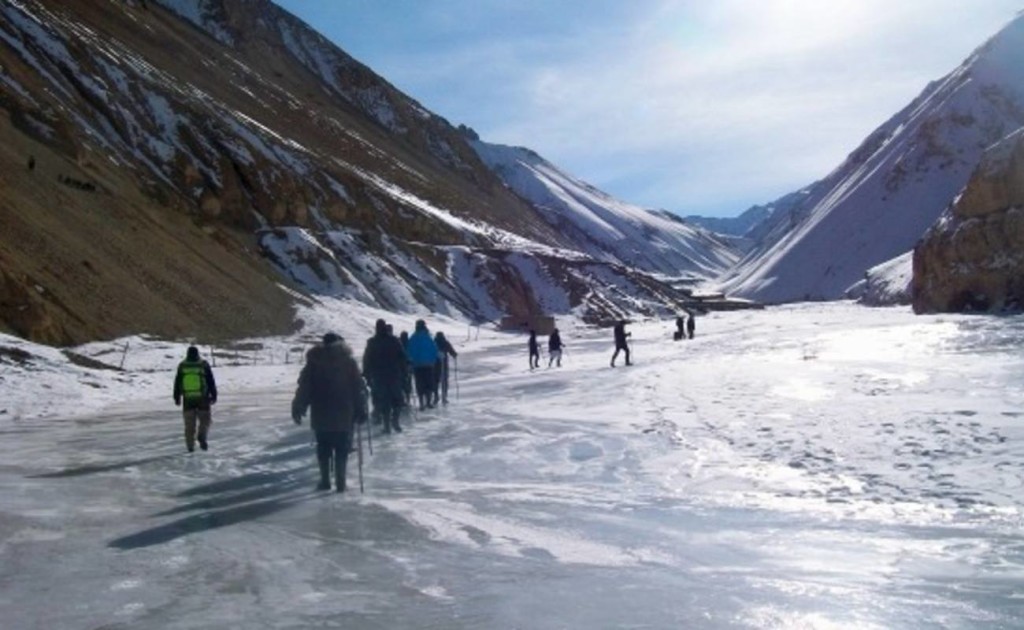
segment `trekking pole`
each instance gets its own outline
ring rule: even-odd
[[[373,454],[372,441],[372,425],[371,421],[372,415],[367,412],[367,438],[369,449],[369,453],[372,457]],[[368,398],[372,397],[369,389],[367,386],[366,393]]]
[[[356,423],[357,431],[357,452],[360,493],[364,494],[363,466],[363,458],[361,430],[361,423]]]
[[[373,453],[372,442],[372,426],[367,426],[367,438],[369,449],[369,453],[372,457]]]

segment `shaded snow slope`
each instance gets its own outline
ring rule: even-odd
[[[869,269],[910,249],[969,179],[984,150],[1024,122],[1024,24],[1024,15],[1015,19],[948,76],[931,84],[916,100],[871,134],[835,171],[811,188],[812,193],[789,214],[786,233],[765,251],[756,251],[720,282],[728,292],[768,302],[838,298]]]
[[[184,453],[179,412],[170,401],[170,383],[181,346],[136,356],[131,368],[153,378],[155,391],[119,390],[137,396],[77,418],[0,415],[0,606],[5,630],[119,627],[172,628],[284,627],[577,628],[1018,628],[1024,621],[1020,600],[1024,574],[1024,392],[1020,380],[1024,319],[913,315],[909,309],[868,309],[844,303],[785,307],[698,317],[695,340],[671,343],[671,321],[631,325],[635,367],[610,369],[611,334],[560,322],[568,349],[561,368],[527,370],[526,337],[444,330],[460,352],[451,406],[405,420],[401,436],[373,435],[373,457],[363,439],[365,494],[359,494],[356,455],[349,462],[349,494],[318,493],[309,426],[294,427],[288,415],[298,364],[217,365],[220,387],[208,452]],[[307,313],[314,331],[333,325],[360,351],[377,315],[367,308]],[[259,340],[266,348],[309,347],[301,338]],[[100,390],[83,384],[83,398]]]
[[[545,219],[562,234],[577,244],[580,249],[600,260],[607,260],[672,277],[688,276],[701,279],[713,277],[733,264],[738,257],[728,244],[707,231],[688,224],[668,212],[653,212],[619,200],[566,173],[529,149],[491,144],[474,139],[471,143],[486,164],[513,190],[540,210]]]

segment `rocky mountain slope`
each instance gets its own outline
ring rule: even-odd
[[[403,94],[294,17],[265,0],[26,0],[0,4],[0,128],[6,184],[0,192],[1,328],[35,339],[61,343],[142,331],[168,335],[233,336],[284,330],[292,325],[290,306],[300,291],[348,297],[389,309],[413,312],[440,311],[479,320],[538,311],[575,312],[596,322],[625,313],[669,311],[683,295],[648,272],[663,255],[607,256],[607,249],[555,229],[546,213],[517,195],[491,171],[456,128]],[[657,270],[674,276],[696,267],[706,274],[718,273],[713,259],[677,269],[663,259]],[[642,232],[628,235],[638,252],[648,248]]]
[[[1024,127],[992,147],[962,193],[934,226],[930,228],[914,251],[912,292],[915,312],[1021,310],[1024,306]]]
[[[739,295],[768,302],[841,298],[848,287],[862,279],[866,270],[908,251],[964,186],[985,150],[1024,123],[1024,16],[1019,16],[979,49],[948,76],[929,85],[918,98],[875,131],[830,175],[807,189],[807,194],[785,213],[776,213],[763,227],[788,223],[780,237],[766,239],[767,246],[754,249],[734,270],[720,280],[721,288]]]

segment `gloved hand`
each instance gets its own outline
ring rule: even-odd
[[[302,415],[293,412],[292,416],[293,422],[297,425],[301,425],[302,423]]]
[[[213,397],[209,399],[209,403],[211,406],[216,404],[217,400],[217,398],[215,397]]]
[[[174,399],[175,406],[179,406],[181,405],[181,401],[180,397],[175,396]]]

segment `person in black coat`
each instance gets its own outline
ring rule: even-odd
[[[386,323],[380,318],[376,323],[374,336],[367,341],[362,361],[363,375],[371,390],[374,415],[383,422],[385,433],[402,432],[399,417],[405,398],[404,384],[408,361],[401,343],[394,335],[388,332]]]
[[[687,319],[687,331],[689,339],[693,339],[694,335],[695,323],[695,319],[692,312]]]
[[[337,334],[326,333],[322,342],[309,350],[298,380],[298,385],[292,404],[292,419],[299,425],[308,408],[311,418],[310,425],[316,436],[320,481],[317,490],[330,490],[330,468],[333,459],[337,492],[345,492],[348,455],[351,449],[354,423],[365,423],[367,416],[365,387],[356,362],[350,349]]]
[[[449,357],[456,358],[458,354],[452,345],[441,331],[435,334],[435,343],[438,349],[438,359],[436,365],[434,374],[435,378],[434,404],[438,404],[438,393],[440,390],[440,399],[443,404],[448,405],[448,400],[447,396],[449,388]]]
[[[535,330],[531,330],[528,344],[529,354],[529,361],[531,370],[539,366],[540,360],[539,346]]]
[[[559,368],[561,364],[562,349],[564,346],[561,340],[559,331],[556,327],[550,335],[548,340],[549,356],[549,369],[553,363],[554,361]]]
[[[615,350],[611,359],[611,367],[615,367],[615,361],[620,351],[624,351],[626,364],[627,366],[631,365],[630,358],[630,351],[627,342],[627,338],[632,334],[625,332],[626,320],[621,320],[614,326],[614,332]]]

